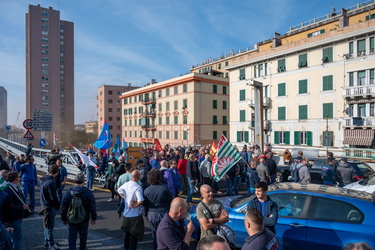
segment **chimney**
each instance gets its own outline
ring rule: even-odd
[[[275,32],[274,34],[274,38],[272,40],[273,44],[273,48],[277,47],[281,45],[282,45],[280,37],[281,37],[280,34]]]
[[[347,15],[347,10],[343,8],[342,9],[342,14],[339,18],[339,26],[340,28],[345,27],[349,25],[349,19]]]
[[[151,79],[151,84],[153,84],[157,83],[156,79]]]

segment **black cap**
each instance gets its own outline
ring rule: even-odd
[[[136,162],[136,166],[137,165],[141,163],[144,164],[144,162],[140,159],[139,158]]]
[[[343,162],[347,163],[348,159],[347,161],[347,158],[341,158],[340,162],[341,161],[343,161]]]

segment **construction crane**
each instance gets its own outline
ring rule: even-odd
[[[19,122],[20,112],[18,112],[16,119],[14,123],[14,126],[19,127],[20,127],[19,124],[16,124]]]

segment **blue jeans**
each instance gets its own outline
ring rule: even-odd
[[[44,238],[45,244],[49,244],[47,245],[52,246],[54,245],[53,228],[54,230],[56,212],[55,208],[51,208],[49,211],[44,213]]]
[[[75,250],[76,248],[77,234],[81,235],[80,236],[80,245],[79,249],[81,250],[85,250],[86,249],[87,239],[88,232],[89,220],[88,220],[78,224],[68,224],[67,226],[69,234],[68,243],[69,241],[69,250]]]
[[[13,241],[14,245],[14,250],[19,250],[22,248],[23,234],[22,228],[23,220],[24,219],[20,219],[15,221],[14,221],[8,224],[7,227],[10,227],[14,229],[13,233],[12,234]]]
[[[32,211],[34,211],[35,207],[35,185],[33,181],[24,181],[22,187],[22,189],[24,196],[25,203],[27,203],[27,197],[29,194],[30,198],[30,202],[29,203],[31,212]]]
[[[233,189],[235,182],[235,177],[233,176],[231,176],[225,180],[227,180],[227,195],[230,196],[234,196]]]
[[[93,170],[86,169],[86,184],[87,188],[92,189],[93,185],[93,183],[95,175],[95,171]]]
[[[189,202],[187,203],[192,202],[192,198],[194,191],[195,186],[191,179],[189,178],[191,177],[187,177],[188,183],[188,187],[189,187],[188,191],[188,195],[187,202]]]

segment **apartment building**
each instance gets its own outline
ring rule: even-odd
[[[121,137],[122,128],[121,101],[120,96],[125,92],[139,88],[133,85],[132,87],[130,83],[126,86],[112,85],[103,85],[98,88],[98,92],[97,101],[98,99],[97,110],[98,122],[96,123],[96,127],[95,131],[99,136],[102,130],[105,121],[107,121],[109,126],[110,131],[112,138],[111,143],[112,147],[115,144],[117,137]],[[91,127],[93,129],[94,124],[91,124]],[[89,127],[86,123],[86,129]]]
[[[8,109],[7,106],[7,91],[4,86],[0,86],[0,129],[3,128],[4,128],[8,125],[7,114]]]
[[[46,139],[48,147],[52,146],[53,134],[67,145],[70,132],[74,130],[74,23],[66,21],[60,20],[60,11],[52,9],[52,7],[44,8],[39,5],[29,5],[26,15],[26,118],[34,119],[34,113],[42,114],[49,118],[39,120],[38,124],[35,124],[34,129],[32,133],[36,141],[42,138]],[[52,125],[51,122],[51,113],[52,115]]]
[[[304,23],[297,26],[292,26],[290,31],[283,35],[275,33],[274,38],[256,44],[253,50],[249,50],[215,61],[210,64],[205,64],[194,67],[193,72],[208,68],[207,74],[218,74],[218,65],[224,61],[228,61],[228,66],[222,70],[222,74],[229,72],[231,94],[230,99],[230,121],[231,141],[240,145],[254,140],[254,107],[254,88],[246,85],[249,80],[253,80],[263,83],[264,127],[265,142],[277,145],[289,145],[374,148],[375,121],[374,113],[375,93],[374,77],[375,61],[374,45],[375,29],[375,4],[371,0]]]
[[[221,77],[196,73],[191,73],[186,75],[167,80],[159,83],[153,82],[141,88],[121,94],[123,117],[122,135],[129,146],[149,146],[155,143],[155,139],[159,139],[162,145],[168,144],[172,146],[185,145],[202,145],[211,144],[213,140],[218,140],[222,134],[229,136],[229,126],[228,122],[229,114],[229,108],[228,104],[229,98],[229,80]]]
[[[93,134],[98,134],[98,122],[96,121],[87,121],[89,122],[85,122],[85,131],[88,135],[90,133]]]

